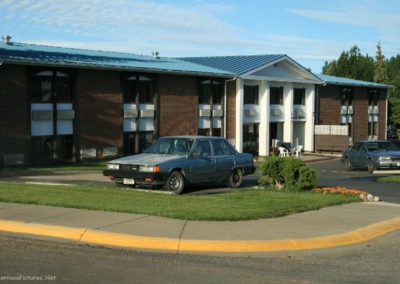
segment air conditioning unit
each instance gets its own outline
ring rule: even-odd
[[[305,112],[301,109],[296,109],[295,112],[295,116],[300,117],[305,117]]]
[[[200,109],[199,112],[199,116],[202,117],[210,117],[211,115],[211,111],[208,109]]]
[[[379,114],[379,107],[378,106],[374,106],[373,109],[373,114]]]
[[[134,118],[138,117],[138,110],[136,109],[124,109],[124,118]]]
[[[75,114],[74,110],[58,110],[57,113],[57,119],[60,120],[73,120],[75,118]]]
[[[369,106],[368,109],[368,114],[373,114],[374,110],[373,106]]]
[[[347,106],[341,106],[340,110],[341,108],[341,114],[343,115],[348,113],[348,109]]]
[[[350,114],[353,114],[353,107],[351,106],[348,107],[348,112],[346,113]]]
[[[254,109],[246,109],[245,111],[245,115],[248,117],[252,117],[256,116],[256,110]]]
[[[217,110],[213,110],[213,117],[223,117],[223,115],[224,111],[221,109],[215,109]]]
[[[51,110],[33,110],[32,113],[32,121],[38,121],[51,120],[53,117],[53,111]]]
[[[280,116],[281,114],[281,110],[277,109],[272,109],[271,111],[271,115],[274,116]]]
[[[154,110],[150,109],[144,109],[140,110],[140,117],[145,118],[150,118],[154,117]]]

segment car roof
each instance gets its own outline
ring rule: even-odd
[[[192,135],[178,135],[174,136],[163,136],[159,138],[179,138],[196,139],[224,139],[223,137],[211,136]]]

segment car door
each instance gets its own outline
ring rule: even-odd
[[[216,163],[215,178],[216,180],[220,180],[229,177],[235,165],[235,156],[236,152],[232,148],[224,139],[211,139],[211,143],[213,147],[213,152]]]
[[[367,167],[367,160],[368,156],[367,145],[368,144],[364,143],[360,145],[357,155],[357,166],[360,167]]]
[[[195,144],[191,153],[190,162],[190,169],[191,167],[190,176],[192,182],[206,182],[214,180],[216,165],[214,157],[212,155],[211,145],[209,139],[200,139],[202,140],[197,140]]]

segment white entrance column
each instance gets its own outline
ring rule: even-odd
[[[293,125],[292,121],[293,111],[293,84],[291,83],[286,83],[284,86],[283,94],[284,112],[283,141],[281,142],[289,142],[293,144]]]
[[[270,86],[269,82],[265,81],[261,81],[259,97],[260,113],[259,136],[259,156],[269,156],[269,147],[270,147],[269,143],[270,139],[269,135],[270,111],[270,94],[269,90]]]
[[[243,126],[244,104],[244,80],[237,78],[236,83],[236,118],[235,125],[236,123],[235,130],[235,145],[236,149],[240,152],[242,152],[243,148]]]
[[[314,139],[315,109],[315,85],[308,85],[306,89],[306,102],[305,100],[306,108],[305,134],[304,145],[304,150],[306,151],[310,151],[310,152],[314,151]]]

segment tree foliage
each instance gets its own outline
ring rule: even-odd
[[[312,169],[300,159],[289,157],[270,156],[265,158],[264,162],[260,166],[261,177],[259,183],[263,185],[270,185],[278,189],[282,189],[288,191],[293,191],[308,190],[317,186],[318,173]]]
[[[400,55],[386,59],[382,52],[380,43],[378,43],[375,59],[367,55],[362,55],[359,48],[355,45],[348,51],[343,51],[338,59],[330,62],[325,62],[322,71],[323,74],[336,76],[366,81],[381,83],[391,85],[395,87],[395,89],[389,91],[389,97],[388,124],[400,127]]]

